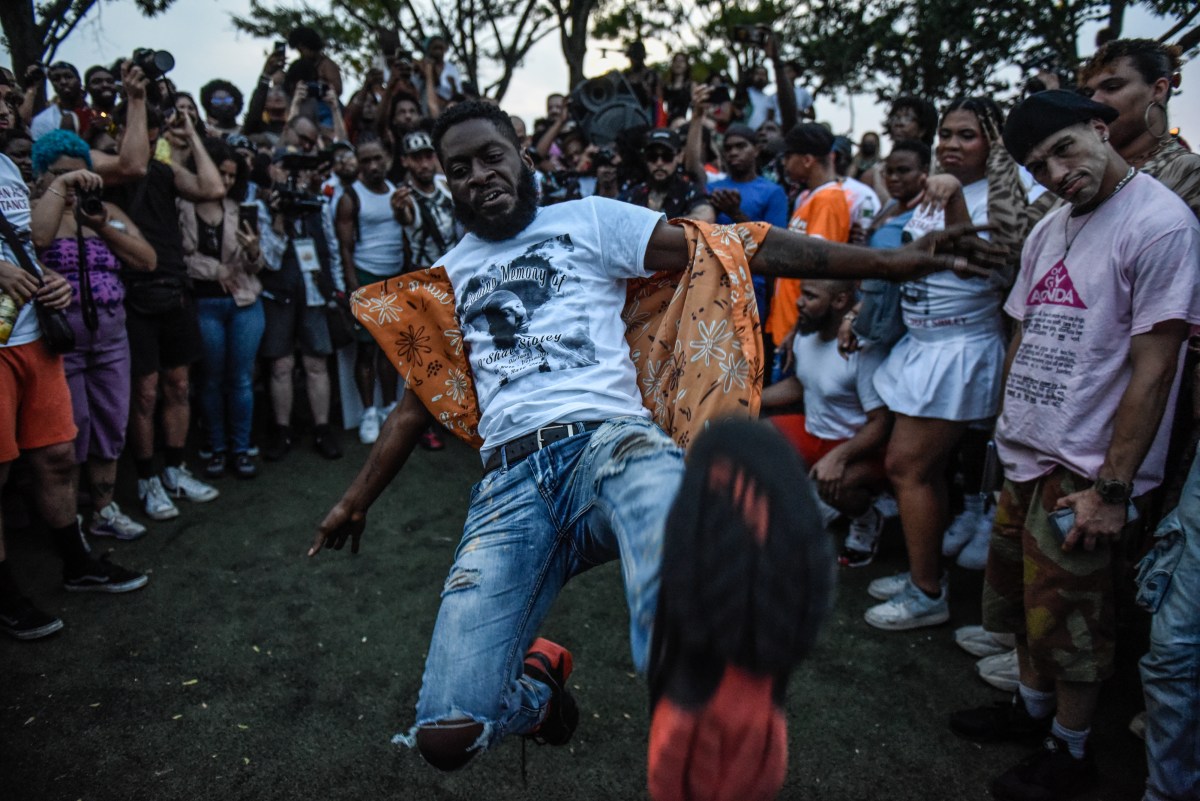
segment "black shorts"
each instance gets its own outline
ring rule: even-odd
[[[161,371],[192,364],[202,358],[203,348],[195,300],[187,294],[182,309],[154,315],[141,314],[128,305],[126,309],[126,323],[131,359],[131,375],[136,378]]]
[[[272,360],[292,355],[298,346],[304,356],[328,356],[334,352],[325,317],[325,306],[310,307],[305,304],[305,297],[302,291],[284,301],[266,295],[262,296],[265,319],[265,329],[259,352],[260,357]]]

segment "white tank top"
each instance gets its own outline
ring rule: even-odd
[[[402,273],[404,262],[403,249],[404,235],[403,228],[394,218],[389,200],[395,188],[391,182],[387,182],[387,193],[375,194],[359,180],[352,186],[359,199],[359,210],[357,226],[358,238],[354,253],[355,265],[363,271],[382,278],[391,277]]]

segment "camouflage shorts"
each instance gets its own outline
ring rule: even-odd
[[[1112,546],[1099,544],[1092,552],[1079,547],[1065,553],[1047,517],[1060,498],[1090,486],[1093,482],[1059,467],[1040,480],[1021,483],[1005,481],[997,508],[983,591],[983,625],[989,631],[1015,633],[1027,641],[1032,663],[1039,675],[1068,681],[1097,683],[1112,674],[1115,645],[1115,569]]]

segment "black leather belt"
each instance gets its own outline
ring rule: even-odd
[[[605,422],[601,420],[554,424],[542,427],[531,433],[506,443],[493,452],[485,464],[485,474],[506,464],[510,468],[523,460],[533,453],[551,444],[585,432],[593,431]]]

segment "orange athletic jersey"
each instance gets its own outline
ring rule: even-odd
[[[835,242],[845,243],[849,241],[851,223],[850,216],[850,206],[841,185],[834,180],[812,191],[804,193],[796,211],[789,224],[789,230]],[[790,333],[798,318],[796,303],[800,294],[801,280],[780,278],[776,279],[765,329],[777,345]]]

